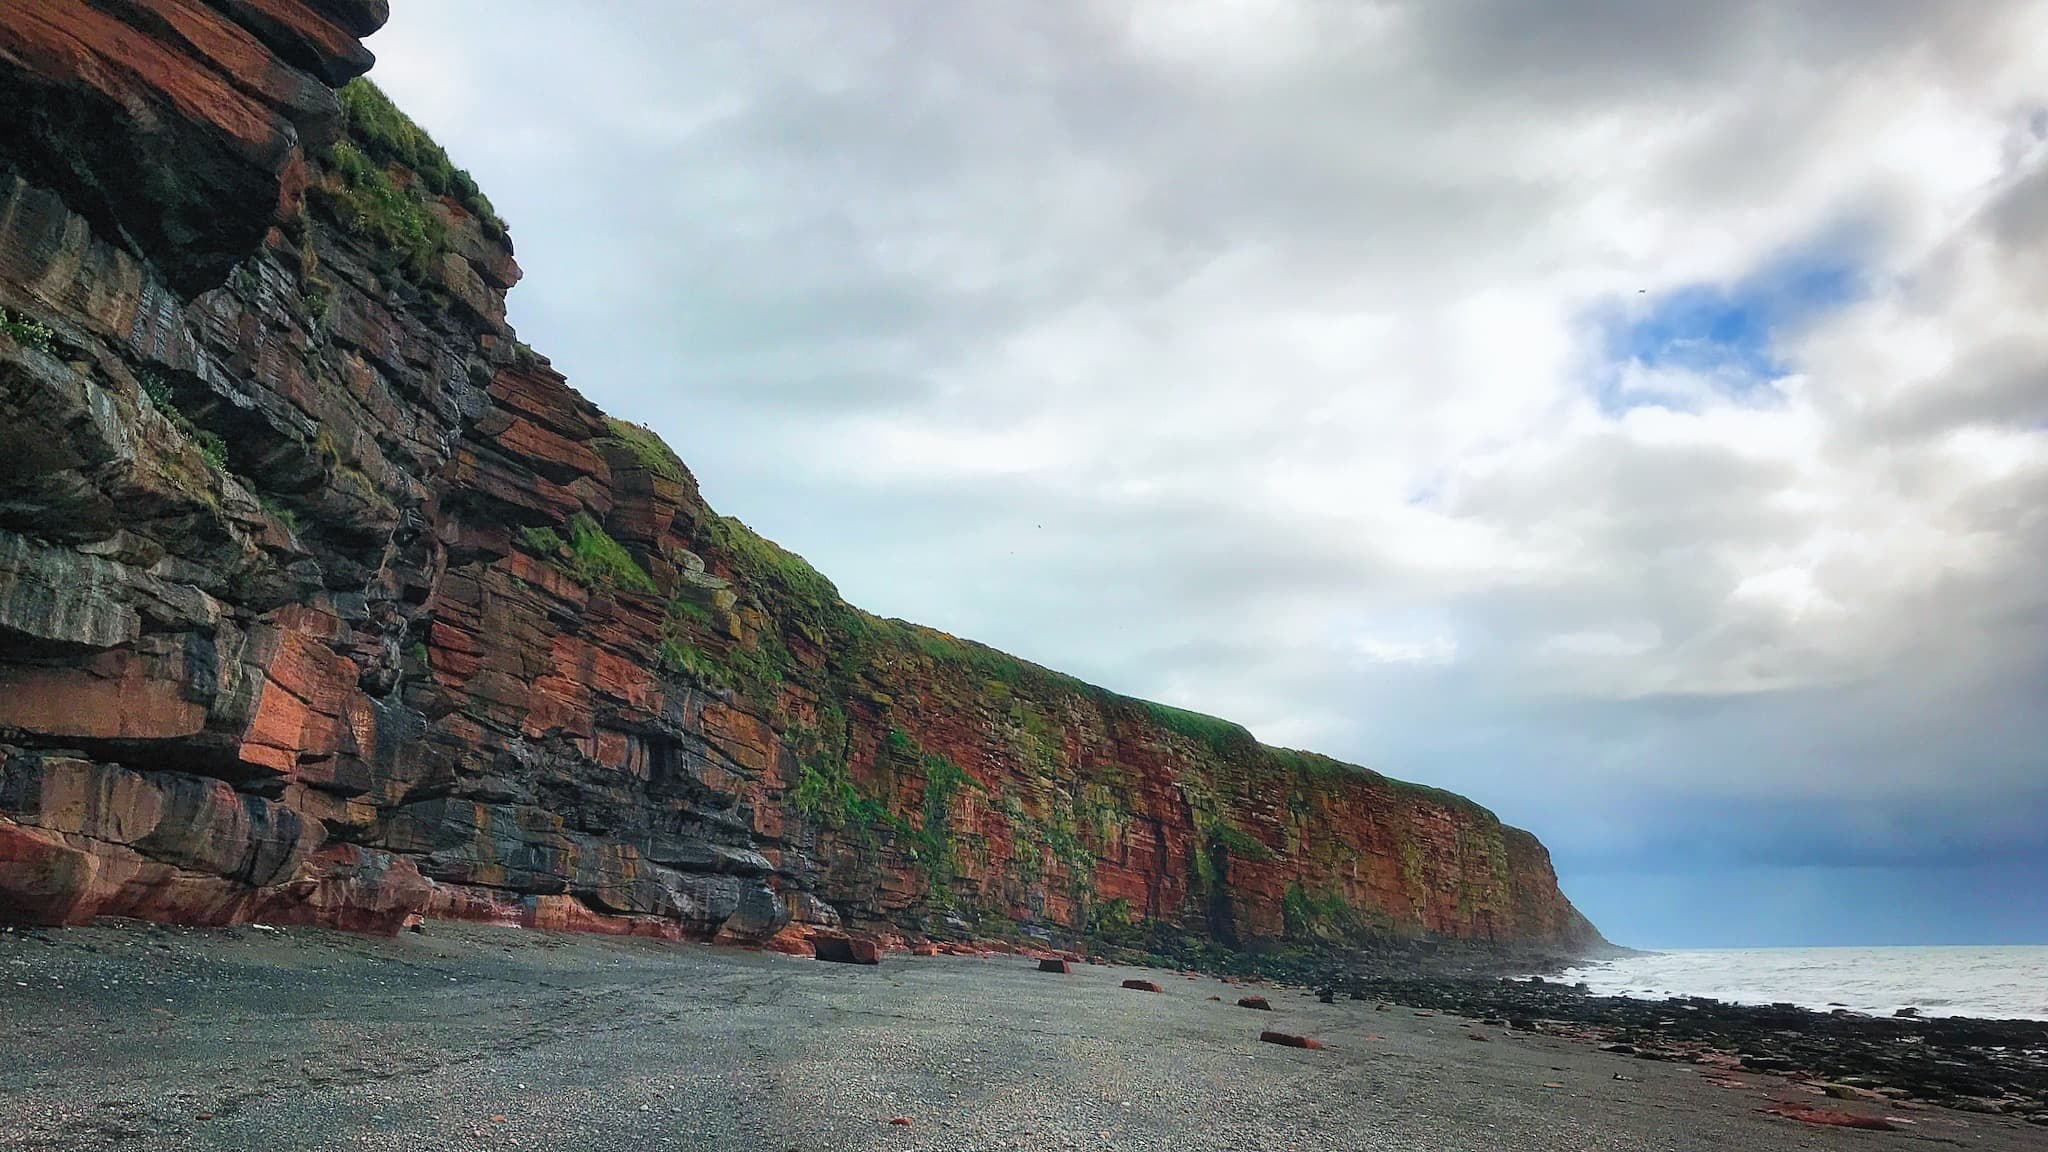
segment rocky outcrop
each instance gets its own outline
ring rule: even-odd
[[[369,63],[359,42],[384,16],[370,0],[56,0],[0,7],[0,92],[37,131],[0,139],[0,807],[0,919],[72,923],[112,914],[207,924],[261,919],[391,931],[415,915],[783,945],[851,927],[892,937],[1121,936],[1169,925],[1229,944],[1432,936],[1573,948],[1598,938],[1561,894],[1541,844],[1465,800],[1311,754],[1264,747],[1230,723],[1119,696],[951,636],[851,609],[809,565],[704,505],[691,474],[651,432],[598,412],[505,326],[503,296],[520,275],[504,228],[464,172],[363,81],[335,88]]]

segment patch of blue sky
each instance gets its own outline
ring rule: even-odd
[[[1770,392],[1772,384],[1795,370],[1784,358],[1782,337],[1822,315],[1861,299],[1869,289],[1859,244],[1841,238],[1782,253],[1734,282],[1692,284],[1614,304],[1597,317],[1604,363],[1596,387],[1602,407],[1613,414],[1640,406],[1687,407],[1705,390],[1740,396]]]

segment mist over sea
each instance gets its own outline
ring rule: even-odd
[[[1668,951],[1587,964],[1566,971],[1565,981],[1584,981],[1595,994],[1657,999],[1674,996],[1697,996],[1744,1004],[1790,1003],[1819,1011],[1840,1008],[1886,1016],[1902,1008],[1916,1008],[1925,1016],[2048,1019],[2048,946],[1942,946],[1938,947],[1790,948]]]

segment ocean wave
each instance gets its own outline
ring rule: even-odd
[[[2048,1006],[2041,1003],[2041,990],[2048,985],[2048,946],[1711,950],[1646,953],[1577,967],[1564,974],[1568,980],[1585,982],[1594,993],[1643,997],[1697,996],[1748,1004],[1788,1003],[1825,1012],[1837,1008],[1884,1015],[1909,1008],[1927,1015],[2048,1019]]]

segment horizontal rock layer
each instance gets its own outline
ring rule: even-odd
[[[466,175],[362,81],[334,89],[370,61],[357,40],[383,20],[370,0],[54,0],[0,8],[0,91],[39,132],[0,143],[0,800],[0,918],[45,923],[121,915],[210,924],[259,919],[389,931],[418,914],[588,930],[750,941],[856,927],[902,935],[1131,934],[1166,925],[1233,943],[1436,936],[1575,948],[1598,938],[1559,891],[1542,845],[1468,801],[1313,755],[1263,747],[1235,725],[1116,695],[947,635],[858,612],[807,564],[704,505],[691,474],[650,432],[599,413],[508,329],[502,296],[519,278],[506,233]]]

